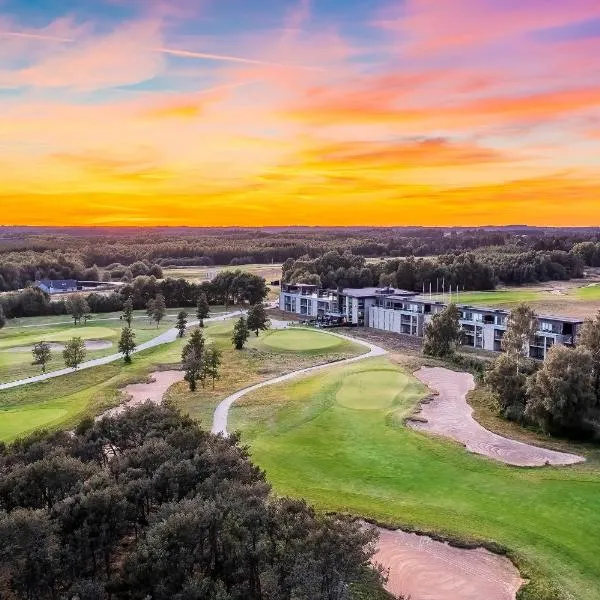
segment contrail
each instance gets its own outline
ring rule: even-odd
[[[193,58],[246,64],[279,67],[277,68],[294,68],[306,70],[322,70],[321,68],[301,65],[292,65],[272,62],[255,59],[251,59],[234,56],[175,49],[160,47],[156,48],[152,48],[153,51],[170,55],[188,58]]]
[[[21,32],[4,31],[0,31],[0,37],[8,37],[30,39],[53,41],[64,43],[74,43],[75,39],[48,35],[31,33]]]

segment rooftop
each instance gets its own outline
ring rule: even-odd
[[[352,297],[360,298],[373,297],[377,297],[381,296],[386,297],[408,296],[412,297],[416,295],[416,292],[393,288],[371,287],[367,287],[363,288],[345,288],[342,290],[342,294]]]

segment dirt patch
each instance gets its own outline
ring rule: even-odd
[[[164,395],[170,386],[183,380],[184,372],[176,370],[170,370],[166,371],[157,371],[150,374],[151,381],[147,382],[130,384],[121,389],[128,399],[118,406],[110,409],[101,414],[97,419],[115,416],[122,413],[128,408],[137,406],[147,401],[157,404],[161,403]]]
[[[502,437],[482,427],[472,416],[473,410],[466,400],[467,393],[474,388],[474,380],[471,374],[452,371],[446,368],[434,367],[422,367],[414,375],[437,394],[429,401],[422,404],[420,412],[408,423],[412,428],[449,437],[465,445],[468,450],[511,465],[520,466],[568,465],[584,461],[584,458],[573,454],[558,452]]]
[[[85,340],[84,343],[86,349],[91,351],[108,349],[112,347],[112,342],[105,340]],[[2,352],[31,352],[33,348],[32,344],[27,346],[17,346],[2,350]],[[52,351],[61,351],[65,349],[65,344],[56,342],[46,342]]]
[[[393,595],[402,595],[413,600],[515,600],[517,592],[524,582],[516,568],[508,558],[494,554],[484,548],[468,549],[454,547],[444,542],[437,541],[429,537],[399,530],[394,531],[379,529],[379,540],[373,561],[382,565],[389,573],[386,588]]]

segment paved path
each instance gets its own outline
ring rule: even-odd
[[[332,362],[312,367],[302,369],[280,376],[261,382],[238,391],[223,400],[217,407],[214,413],[213,418],[212,433],[227,435],[227,424],[229,411],[231,407],[238,399],[251,392],[264,387],[287,381],[302,375],[318,371],[335,366],[351,363],[373,357],[385,355],[387,351],[376,345],[366,341],[339,334],[328,332],[323,332],[343,339],[369,347],[369,352],[352,358]]]
[[[66,368],[27,378],[6,383],[0,384],[0,390],[4,390],[50,379],[82,370],[111,363],[123,359],[122,353],[116,353],[110,355],[87,361],[79,365],[78,369]],[[153,338],[143,343],[136,347],[135,353],[164,344],[172,342],[176,340],[178,333],[177,328],[172,328]],[[220,321],[240,315],[241,311],[238,310],[233,312],[224,313],[217,316],[205,319],[205,323]],[[197,325],[198,321],[190,321],[187,326],[192,326]]]

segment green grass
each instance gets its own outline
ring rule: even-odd
[[[317,352],[325,350],[331,350],[344,345],[344,340],[315,330],[297,328],[299,329],[277,330],[271,332],[262,338],[262,346],[268,349],[277,351],[306,352]]]
[[[586,286],[575,290],[573,295],[577,298],[586,301],[600,301],[600,284],[595,284]],[[598,306],[599,310],[600,310],[600,305]]]
[[[493,542],[505,546],[531,584],[523,589],[522,598],[596,600],[600,599],[600,561],[598,557],[600,534],[600,470],[594,460],[575,467],[531,469],[510,467],[467,452],[455,443],[407,429],[402,422],[426,391],[415,379],[384,357],[341,367],[251,394],[232,409],[232,426],[242,431],[242,441],[249,444],[254,461],[263,468],[278,493],[303,497],[325,510],[351,512],[383,523],[439,533],[463,541]],[[364,410],[358,389],[363,390],[369,410]]]

